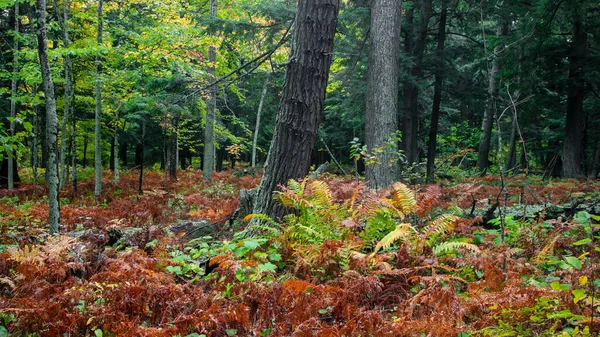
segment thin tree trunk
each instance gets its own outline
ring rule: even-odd
[[[437,53],[437,61],[435,77],[433,104],[430,129],[427,156],[427,181],[432,183],[435,179],[435,163],[437,139],[438,127],[440,112],[441,99],[443,79],[444,69],[444,51],[446,23],[447,21],[447,0],[441,0],[442,2],[440,21],[438,30]]]
[[[49,230],[50,234],[57,234],[59,230],[60,213],[58,195],[58,188],[57,157],[57,144],[58,122],[54,89],[51,74],[48,56],[46,21],[46,0],[36,0],[36,10],[38,18],[38,51],[39,57],[46,103],[46,138],[48,146],[48,160],[46,169],[47,182],[49,193]]]
[[[401,33],[401,24],[402,2],[397,0],[375,0],[372,4],[371,12],[369,62],[367,78],[366,112],[365,129],[365,141],[369,152],[376,153],[382,150],[377,156],[377,163],[366,166],[366,179],[372,188],[383,189],[388,187],[398,178],[397,165],[394,160],[394,154],[397,150],[395,142],[392,149],[388,145],[398,128],[397,122],[399,62],[400,45],[397,41]]]
[[[567,107],[566,122],[563,152],[563,174],[565,178],[584,177],[584,123],[583,102],[585,94],[585,90],[582,77],[582,66],[585,60],[587,52],[587,35],[582,26],[580,9],[575,8],[576,13],[573,19],[573,32],[571,54],[569,57],[569,70],[567,90]]]
[[[142,185],[143,187],[143,182],[144,160],[144,156],[145,136],[145,132],[146,128],[145,119],[142,123],[142,134],[140,144],[140,161],[139,180],[138,193],[141,195],[143,192]]]
[[[404,97],[403,138],[403,147],[408,164],[419,163],[418,131],[419,125],[419,113],[418,106],[419,88],[417,83],[421,76],[422,66],[426,44],[427,30],[431,13],[432,4],[432,0],[422,0],[420,8],[420,19],[419,26],[411,53],[414,62],[410,71],[411,79],[405,84]]]
[[[38,115],[39,111],[38,107],[34,102],[34,114],[33,125],[34,129],[33,138],[32,161],[33,181],[33,185],[37,187],[37,181],[38,175],[37,171],[38,165],[38,144],[39,124],[39,119]],[[33,89],[33,93],[37,96],[37,89],[38,89],[36,84],[34,84]]]
[[[82,163],[84,168],[87,167],[87,158],[88,138],[88,134],[86,131],[84,135],[83,153],[83,163]]]
[[[294,34],[292,39],[290,57],[287,67],[286,77],[273,138],[258,191],[254,209],[254,213],[267,214],[275,219],[281,217],[285,211],[282,206],[275,206],[271,195],[278,185],[287,183],[289,179],[296,179],[306,176],[309,170],[311,154],[315,144],[333,52],[333,45],[339,4],[338,0],[298,0]]]
[[[271,72],[269,69],[266,74],[260,99],[257,114],[255,128],[253,137],[252,154],[251,163],[251,167],[256,167],[256,155],[258,136],[259,131],[260,127],[260,122],[262,110],[264,99],[267,93],[268,83]]]
[[[99,196],[102,191],[102,170],[101,147],[101,121],[102,103],[101,98],[102,92],[101,67],[101,59],[98,54],[96,57],[96,73],[95,94],[96,98],[95,117],[94,151],[95,153],[95,186],[94,195]],[[103,0],[99,0],[98,5],[98,24],[97,41],[98,47],[102,47],[102,38],[103,20],[102,16],[103,8]]]
[[[517,171],[516,169],[517,159],[517,121],[513,113],[512,116],[511,133],[508,156],[506,163],[506,168],[507,172],[513,170],[513,173]]]
[[[498,56],[495,56],[492,64],[492,68],[488,76],[488,94],[487,105],[484,113],[484,117],[482,123],[480,141],[478,152],[477,167],[481,175],[484,175],[490,163],[489,160],[489,154],[491,142],[491,137],[494,120],[493,116],[495,108],[495,98],[498,94],[498,89],[496,84],[498,79],[498,75],[501,67],[501,63]],[[501,37],[506,35],[508,31],[508,24],[505,22],[501,22],[497,30],[497,37]],[[500,43],[494,50],[494,54],[496,55],[500,54],[504,49],[504,44]]]
[[[71,107],[70,100],[72,96],[72,60],[67,52],[64,58],[64,74],[65,78],[64,101],[64,108],[61,132],[60,170],[60,180],[59,189],[62,190],[66,182],[67,176],[66,172],[67,170],[66,158],[67,132],[67,125]],[[67,2],[69,0],[63,0],[63,16],[61,21],[62,27],[63,43],[65,49],[69,48],[68,17],[69,9]],[[58,10],[58,4],[56,0],[54,0],[57,14],[60,20],[60,14]]]
[[[16,109],[17,89],[17,81],[19,63],[18,59],[19,43],[19,1],[15,1],[14,14],[15,17],[14,30],[13,69],[12,73],[11,88],[10,117],[11,115],[10,126],[11,143],[14,142],[15,130]],[[14,185],[15,155],[16,155],[11,147],[9,147],[8,154],[8,190],[14,190]]]
[[[114,150],[113,175],[113,180],[114,184],[118,184],[119,180],[119,154],[116,152],[119,151],[119,109],[117,109],[115,113],[115,119],[114,138],[114,142],[113,146]]]
[[[600,173],[600,141],[598,141],[597,144],[592,168],[590,176],[593,180],[594,179],[598,178],[598,174]]]
[[[215,162],[214,130],[216,109],[217,84],[215,84],[210,89],[209,97],[207,101],[205,134],[204,145],[203,175],[204,179],[211,180]],[[216,78],[215,66],[216,60],[216,49],[214,45],[209,46],[209,65],[207,71],[209,75],[209,82],[213,82]],[[210,16],[215,19],[217,15],[217,0],[211,0],[210,11]]]

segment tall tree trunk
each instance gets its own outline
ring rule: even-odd
[[[488,96],[487,103],[482,123],[480,141],[478,152],[477,167],[481,175],[484,175],[490,163],[489,160],[489,154],[491,142],[491,137],[494,120],[495,99],[498,94],[497,79],[501,67],[501,63],[498,56],[504,49],[504,44],[500,43],[495,47],[494,52],[495,55],[492,64],[492,68],[490,71],[488,81]],[[508,24],[505,22],[501,22],[498,27],[497,32],[497,37],[505,36],[508,32]]]
[[[95,186],[94,195],[99,196],[102,191],[102,169],[101,146],[101,121],[102,103],[101,98],[102,90],[101,69],[102,67],[101,62],[101,58],[98,54],[96,57],[96,70],[95,97],[96,101],[95,112],[95,126],[94,141],[95,163]],[[98,23],[97,42],[99,49],[102,45],[103,15],[103,0],[98,0]]]
[[[38,161],[38,144],[39,124],[39,119],[38,115],[39,111],[38,107],[34,102],[34,112],[33,125],[34,129],[33,134],[32,159],[33,183],[34,187],[37,185],[37,181],[38,173],[37,175]],[[37,95],[37,85],[34,84],[33,92]]]
[[[316,140],[333,51],[333,47],[339,4],[339,0],[298,0],[294,34],[292,39],[290,59],[287,66],[285,82],[273,138],[265,166],[264,173],[257,194],[254,213],[267,214],[274,218],[280,218],[285,212],[282,206],[275,206],[271,195],[278,185],[287,183],[288,179],[305,177],[309,170],[311,154]]]
[[[444,68],[444,45],[445,43],[447,15],[447,0],[441,0],[442,2],[440,20],[438,30],[437,53],[437,59],[435,78],[433,103],[428,145],[427,158],[427,181],[432,183],[435,179],[435,163],[437,139],[438,127],[440,111],[442,89]]]
[[[58,119],[56,109],[56,105],[54,87],[52,80],[48,56],[48,52],[46,22],[46,0],[36,0],[36,6],[38,29],[38,51],[46,104],[46,141],[48,145],[48,161],[46,167],[46,175],[49,194],[48,198],[49,202],[49,230],[50,234],[57,234],[59,230],[60,213],[58,195],[58,191],[57,154]]]
[[[10,129],[11,143],[14,143],[16,111],[17,87],[17,81],[19,62],[18,63],[19,40],[19,1],[16,0],[14,10],[14,20],[15,18],[14,29],[13,66],[11,84],[11,91],[10,114],[11,118],[10,123]],[[9,147],[8,154],[8,170],[7,174],[8,182],[8,190],[13,190],[15,177],[14,172],[16,168],[16,159],[15,161],[16,154],[11,147]]]
[[[413,59],[413,65],[410,71],[410,79],[406,82],[404,90],[404,109],[402,134],[403,148],[408,164],[419,163],[419,155],[418,138],[419,118],[418,103],[419,91],[418,82],[421,76],[422,67],[422,63],[426,45],[427,30],[432,8],[432,0],[421,0],[420,11],[420,18],[419,27],[415,37],[411,52]]]
[[[118,184],[119,180],[119,154],[116,152],[119,151],[119,109],[116,109],[115,116],[114,139],[113,147],[114,151],[113,174],[113,180],[114,184]]]
[[[216,110],[216,100],[218,85],[214,84],[210,89],[209,97],[207,102],[206,115],[206,121],[204,145],[203,175],[204,179],[212,180],[212,174],[215,164],[214,130]],[[215,65],[216,61],[216,47],[212,44],[209,48],[209,65],[207,71],[209,75],[209,81],[211,82],[215,81],[216,77]],[[211,0],[210,11],[210,16],[215,19],[217,15],[217,7],[218,5],[217,0]]]
[[[402,1],[396,0],[376,0],[372,2],[370,25],[370,44],[368,64],[366,104],[365,141],[369,152],[376,153],[380,147],[383,151],[378,154],[377,163],[366,166],[366,179],[373,188],[380,189],[388,188],[398,177],[397,165],[394,161],[394,154],[397,150],[395,141],[392,148],[388,146],[398,128],[397,120],[398,102],[398,88],[400,44],[396,42],[400,38],[401,28]]]
[[[268,83],[271,72],[269,69],[265,75],[265,79],[259,103],[257,114],[255,128],[253,137],[252,154],[251,163],[251,167],[256,167],[256,155],[258,136],[259,131],[260,127],[260,122],[262,110],[264,99],[267,93]]]
[[[88,134],[86,131],[84,135],[83,154],[83,162],[82,164],[84,168],[87,167],[87,152],[88,144]]]
[[[67,176],[66,152],[67,140],[67,126],[71,107],[70,100],[72,96],[72,60],[67,52],[64,58],[64,75],[65,79],[64,96],[64,108],[61,132],[60,168],[60,178],[59,189],[62,190],[66,182]],[[62,35],[64,47],[65,49],[69,48],[68,17],[69,13],[68,0],[63,0],[63,13],[62,20],[58,8],[58,4],[56,0],[54,2],[57,15],[62,26]]]
[[[584,81],[582,77],[582,67],[586,57],[587,51],[587,34],[583,29],[581,21],[581,9],[575,8],[575,13],[573,19],[573,33],[571,51],[569,58],[569,71],[567,89],[567,109],[565,133],[563,152],[563,174],[565,178],[584,177],[584,121],[583,102],[585,94]]]
[[[72,149],[71,164],[72,168],[71,172],[72,176],[72,184],[73,194],[77,193],[77,170],[76,165],[77,159],[76,136],[76,120],[75,111],[76,110],[72,109],[71,124],[71,145]],[[75,97],[74,94],[70,103],[74,106],[74,99]]]

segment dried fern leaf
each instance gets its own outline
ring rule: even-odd
[[[537,264],[543,263],[546,258],[554,254],[554,249],[557,242],[561,235],[561,233],[559,233],[553,237],[543,248],[535,257],[533,260],[534,263]]]
[[[432,251],[435,255],[440,255],[452,252],[455,252],[459,250],[467,250],[477,254],[481,252],[479,248],[475,245],[470,243],[462,242],[443,242],[433,248]]]
[[[316,180],[310,183],[310,185],[314,199],[315,204],[321,206],[328,207],[333,204],[333,200],[331,191],[326,183],[322,181]]]
[[[409,188],[405,184],[397,182],[393,186],[392,199],[395,207],[401,210],[405,214],[409,214],[415,211],[416,200],[415,193]]]
[[[452,230],[454,226],[454,222],[459,218],[453,215],[446,215],[446,214],[439,217],[423,229],[424,233],[425,233],[424,238],[428,238],[433,235],[439,237],[443,236],[447,234]]]

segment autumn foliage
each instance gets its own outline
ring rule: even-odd
[[[148,173],[146,192],[138,196],[134,176],[126,175],[120,185],[106,188],[100,198],[94,199],[86,188],[63,205],[63,236],[49,237],[43,235],[44,207],[39,190],[27,188],[1,199],[3,251],[0,255],[0,325],[13,335],[72,336],[98,335],[111,336],[437,336],[456,336],[463,332],[476,336],[496,336],[502,331],[524,336],[547,335],[591,336],[600,330],[598,308],[599,250],[596,238],[598,218],[579,214],[568,218],[544,219],[543,211],[537,218],[507,223],[505,243],[499,242],[498,228],[487,230],[479,226],[482,217],[468,216],[472,202],[495,197],[499,189],[491,179],[444,187],[436,185],[410,187],[400,184],[379,193],[367,189],[362,182],[334,176],[289,183],[277,198],[291,210],[284,223],[277,225],[258,215],[262,236],[245,240],[232,235],[241,227],[253,226],[247,222],[232,226],[228,220],[238,206],[239,190],[257,185],[258,177],[218,173],[211,184],[202,181],[200,172],[186,171],[164,189],[161,175]],[[598,184],[577,185],[569,197],[563,185],[529,187],[512,180],[511,194],[523,193],[525,201],[548,193],[553,200],[568,201],[578,191],[588,196],[600,190]],[[208,219],[219,230],[188,242],[171,226],[178,222]],[[111,242],[111,229],[141,227],[124,248]],[[378,225],[382,232],[368,230]]]

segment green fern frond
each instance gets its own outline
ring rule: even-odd
[[[433,248],[432,251],[435,255],[439,256],[440,255],[458,251],[459,250],[466,250],[470,251],[474,253],[480,253],[480,249],[475,245],[470,243],[462,242],[443,242]]]
[[[418,233],[412,225],[407,223],[403,223],[398,225],[395,230],[394,230],[389,233],[378,242],[374,250],[373,254],[375,254],[381,249],[385,249],[389,247],[396,241],[402,238],[406,238]]]
[[[302,197],[304,190],[305,182],[303,181],[301,185],[301,183],[294,179],[291,179],[288,181],[287,188],[295,194],[300,197]]]
[[[393,205],[407,215],[415,211],[416,200],[415,193],[409,188],[405,184],[397,182],[393,185],[393,189],[392,195]]]
[[[333,200],[331,191],[326,183],[322,181],[317,180],[311,182],[310,185],[314,199],[315,204],[322,206],[328,207],[333,204]]]
[[[440,237],[445,235],[449,233],[453,229],[454,223],[458,218],[457,216],[445,214],[433,221],[427,226],[423,230],[424,234],[423,238],[427,239],[431,237]]]

